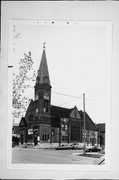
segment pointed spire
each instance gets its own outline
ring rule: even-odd
[[[35,83],[42,84],[46,84],[50,85],[50,81],[48,69],[47,61],[45,49],[45,44],[47,43],[44,43],[43,46],[43,53],[42,54],[40,66],[38,71],[37,82]]]

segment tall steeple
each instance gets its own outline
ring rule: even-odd
[[[51,87],[49,74],[48,69],[46,54],[45,49],[45,43],[43,46],[43,50],[42,54],[41,61],[39,68],[38,73],[36,80],[35,89],[35,101],[38,101],[39,105],[38,107],[39,109],[38,111],[41,113],[50,114],[50,110],[51,98]]]
[[[45,42],[43,45],[43,51],[41,59],[41,62],[39,68],[37,77],[36,84],[46,84],[50,85],[50,81],[48,69],[47,61],[45,49]]]

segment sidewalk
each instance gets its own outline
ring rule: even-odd
[[[85,158],[85,161],[87,158],[88,162],[90,158],[91,160],[93,158],[94,159],[92,164],[95,165],[104,165],[105,163],[105,155],[101,153],[95,152],[88,152],[85,154],[82,152],[78,153],[73,153],[73,155],[80,157]]]
[[[83,151],[79,153],[73,153],[73,155],[78,156],[91,157],[95,158],[99,158],[105,155],[97,152],[86,152],[84,155]]]

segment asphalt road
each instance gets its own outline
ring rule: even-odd
[[[80,156],[81,153],[82,155],[82,150],[62,150],[44,149],[29,149],[13,148],[12,151],[12,162],[15,163],[25,163],[44,164],[93,164],[93,163],[96,158],[94,157],[88,157]]]

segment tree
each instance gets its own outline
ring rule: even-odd
[[[35,70],[34,72],[32,68],[33,64],[33,61],[31,57],[31,52],[29,52],[28,55],[25,53],[24,54],[24,58],[19,60],[19,67],[18,74],[13,73],[13,91],[12,96],[13,94],[13,99],[12,104],[14,109],[13,112],[13,123],[15,119],[16,118],[20,118],[22,115],[26,110],[28,105],[29,99],[26,97],[24,95],[25,90],[29,87],[31,82],[32,82],[36,79],[36,75]],[[30,72],[32,73],[29,73],[33,75],[28,76],[28,73]]]

